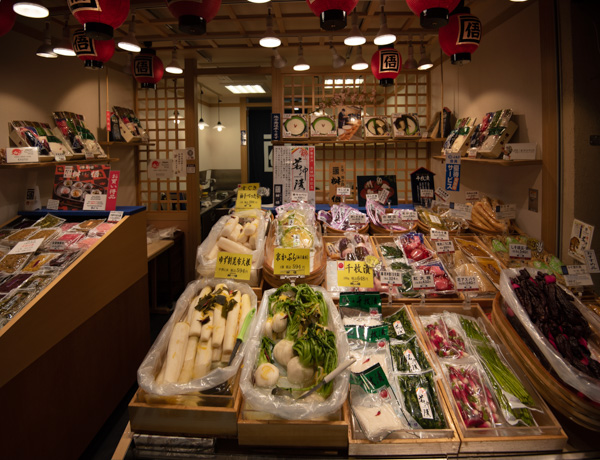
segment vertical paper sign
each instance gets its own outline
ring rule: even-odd
[[[120,171],[111,171],[109,176],[109,180],[107,192],[106,206],[106,210],[110,211],[114,211],[116,208],[117,197],[118,187],[120,175]]]
[[[291,155],[289,147],[285,146],[275,146],[273,154],[273,185],[274,201],[275,207],[291,201]]]
[[[186,176],[186,158],[188,149],[178,149],[173,151],[173,165],[174,173],[176,177],[185,178]]]
[[[451,191],[460,191],[460,170],[461,154],[457,152],[458,153],[448,152],[447,150],[446,155],[446,170],[445,185],[445,189]]]
[[[572,226],[571,237],[569,241],[569,249],[568,254],[577,260],[585,263],[585,251],[591,248],[591,246],[594,230],[594,226],[585,223],[579,220],[575,219]]]
[[[279,141],[280,139],[280,127],[281,115],[278,113],[272,113],[271,119],[272,125],[271,133],[271,137],[273,141]]]
[[[340,162],[330,163],[329,170],[329,185],[328,190],[329,202],[330,204],[341,203],[341,197],[336,194],[337,187],[341,187],[345,186],[346,181],[345,170],[345,164]]]
[[[108,110],[106,112],[106,128],[107,132],[110,132],[111,130],[111,120],[112,112]]]
[[[315,201],[314,161],[315,155],[314,146],[302,146],[300,147],[287,147],[291,150],[292,162],[291,192],[303,193],[307,193],[308,202],[314,205]]]

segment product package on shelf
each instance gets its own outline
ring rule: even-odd
[[[365,116],[364,119],[365,139],[387,139],[391,137],[392,133],[392,129],[390,121],[390,117],[386,116]]]
[[[120,134],[126,142],[148,142],[149,138],[147,133],[140,123],[140,121],[132,109],[122,107],[114,106],[113,111],[118,118]]]
[[[53,112],[53,117],[56,127],[55,133],[57,136],[62,135],[62,137],[71,148],[75,154],[83,155],[87,158],[107,158],[106,154],[92,133],[85,124],[85,120],[83,115],[77,114],[70,112]]]
[[[419,118],[417,113],[396,113],[391,116],[392,120],[393,134],[393,138],[420,138],[420,127]]]
[[[11,142],[18,147],[37,147],[39,162],[51,161],[57,158],[65,160],[70,160],[75,158],[74,153],[68,143],[55,134],[49,124],[45,123],[26,121],[14,121],[9,123],[9,135]]]
[[[444,155],[446,151],[450,151],[452,153],[459,153],[462,155],[466,155],[470,142],[471,137],[474,131],[473,129],[477,118],[461,118],[463,119],[458,119],[452,131],[445,141],[442,148],[442,152]]]
[[[366,208],[367,214],[370,220],[370,227],[373,233],[383,234],[398,233],[404,233],[416,229],[416,222],[412,221],[403,221],[400,211],[401,210],[386,208],[377,200],[369,198],[366,201]]]
[[[369,225],[369,221],[368,216],[357,209],[346,204],[333,204],[329,211],[321,210],[317,212],[317,217],[323,224],[323,229],[325,233],[342,233],[348,231],[355,231],[361,233],[368,233]]]
[[[361,115],[362,110],[361,107],[353,106],[344,106],[338,109],[337,120],[337,134],[338,132],[337,141],[355,141],[363,139],[363,125]]]
[[[451,234],[459,234],[465,231],[469,228],[469,224],[467,220],[454,216],[451,211],[448,205],[433,204],[431,208],[427,208],[420,206],[416,206],[415,209],[417,211],[419,220],[418,223],[419,229],[425,232],[430,232],[432,228],[439,230],[447,231]]]
[[[337,137],[337,124],[334,119],[332,115],[324,114],[310,114],[310,137],[318,139],[333,139]]]
[[[474,129],[469,146],[469,154],[477,154],[487,158],[499,158],[503,156],[505,146],[519,127],[511,119],[513,112],[509,109],[495,111],[488,113],[484,116],[482,123]]]

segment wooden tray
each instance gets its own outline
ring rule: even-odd
[[[331,227],[327,224],[323,222],[321,222],[323,233],[324,236],[330,234],[333,236],[342,235],[347,232],[355,232],[363,234],[367,234],[369,230],[369,222],[365,223],[364,226],[357,230],[341,230],[335,229]]]
[[[460,453],[489,452],[525,452],[558,451],[563,449],[567,441],[567,437],[549,408],[538,393],[519,364],[505,346],[494,328],[478,304],[473,304],[470,309],[466,310],[463,305],[434,305],[422,307],[414,305],[408,307],[413,319],[417,334],[425,344],[430,344],[423,330],[419,315],[428,315],[447,311],[481,319],[485,326],[485,330],[495,343],[500,346],[502,353],[517,376],[535,401],[537,406],[542,412],[532,411],[532,414],[538,425],[537,427],[514,427],[510,426],[491,428],[466,428],[450,392],[449,383],[445,382],[445,396],[450,407],[454,422],[461,440]],[[428,349],[427,351],[435,368],[441,369],[441,364],[436,355]]]
[[[505,344],[510,344],[511,349],[515,350],[514,356],[524,370],[536,389],[552,407],[576,423],[594,431],[600,431],[600,407],[589,400],[578,396],[577,392],[565,384],[548,371],[546,367],[542,364],[515,330],[506,317],[501,306],[502,296],[498,294],[494,301],[492,313],[492,320],[499,335]]]
[[[243,445],[278,447],[300,447],[309,448],[330,447],[344,449],[348,446],[348,419],[349,413],[348,404],[346,401],[338,414],[333,415],[333,420],[285,420],[269,414],[249,408],[243,403],[238,420],[238,444]]]
[[[370,233],[373,235],[397,235],[406,233],[414,231],[418,227],[415,221],[409,228],[403,231],[391,231],[386,229],[371,222],[369,223]]]
[[[260,282],[258,286],[252,287],[253,292],[254,292],[257,297],[257,306],[258,304],[262,298],[262,294],[264,290],[265,286],[265,284],[264,279],[262,275],[262,270],[261,273]]]

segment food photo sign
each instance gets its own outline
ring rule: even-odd
[[[59,201],[59,209],[64,210],[81,210],[85,208],[90,209],[89,207],[83,207],[86,202],[102,203],[102,210],[105,209],[107,196],[109,189],[111,169],[109,165],[56,165],[53,189],[53,198]],[[112,192],[115,199],[116,201],[116,192]]]

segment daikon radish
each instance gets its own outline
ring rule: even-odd
[[[245,234],[242,233],[238,239],[237,240],[238,243],[241,244],[245,245],[245,244],[248,240],[249,236]]]
[[[213,313],[213,326],[212,344],[213,348],[217,348],[221,347],[223,340],[225,330],[225,326],[226,320],[222,314],[222,306],[216,303]]]
[[[193,379],[197,379],[202,377],[209,373],[210,371],[212,355],[212,345],[210,339],[206,342],[198,342],[197,351],[194,365],[193,376],[192,374]]]
[[[190,329],[189,333],[190,337],[194,336],[195,337],[201,337],[202,329],[202,320],[205,316],[204,313],[194,309],[192,316],[190,320]]]
[[[244,227],[243,233],[248,236],[250,236],[256,233],[258,226],[256,218],[254,221],[247,223]]]
[[[241,235],[243,231],[243,229],[242,225],[239,224],[238,223],[227,238],[233,241],[238,241],[238,240]]]
[[[204,324],[202,326],[200,338],[201,343],[202,342],[206,342],[210,340],[212,336],[213,326],[213,311],[211,310],[205,315],[208,319],[208,321]]]
[[[213,260],[217,258],[219,250],[219,248],[216,244],[215,246],[213,246],[211,250],[207,253],[206,258],[208,260]]]
[[[234,307],[228,312],[224,338],[223,339],[223,355],[230,355],[233,350],[235,344],[238,328],[238,324],[240,320],[241,302],[241,294],[238,292],[235,297],[236,303]]]
[[[166,360],[166,367],[164,379],[164,383],[173,383],[177,382],[183,365],[189,332],[189,324],[185,322],[177,322],[174,327],[168,344]]]
[[[230,240],[222,237],[217,240],[217,244],[220,249],[227,252],[245,254],[251,254],[252,252],[250,249],[240,244]]]
[[[249,245],[252,250],[255,250],[257,246],[258,235],[256,233],[252,235],[251,235],[248,240]]]
[[[220,290],[227,290],[227,286],[223,283],[220,283],[216,284],[212,292],[215,294]],[[222,292],[221,294],[223,294]]]
[[[166,367],[166,358],[155,380],[157,384],[163,384],[164,382],[164,378]]]
[[[178,383],[187,383],[191,380],[193,372],[196,354],[197,350],[198,338],[197,336],[190,336],[187,344],[185,354],[184,361],[181,372],[179,376]]]
[[[217,362],[220,360],[222,353],[222,348],[220,347],[213,347],[212,352],[212,362]]]
[[[198,303],[200,299],[202,299],[207,296],[211,292],[212,288],[208,286],[203,288],[198,296],[194,297],[190,303],[188,311],[187,320],[186,320],[190,325],[190,329],[193,325],[192,323],[192,319],[194,316],[194,312],[198,312],[195,307]]]
[[[223,228],[222,233],[221,231],[221,236],[226,237],[228,237],[231,233],[233,229],[237,226],[239,221],[239,217],[237,216],[231,216],[230,220],[227,221]]]
[[[240,316],[239,318],[238,327],[236,331],[236,337],[238,333],[239,334],[241,328],[244,320],[249,312],[250,312],[252,308],[250,298],[248,294],[243,294],[241,297],[241,307]]]

